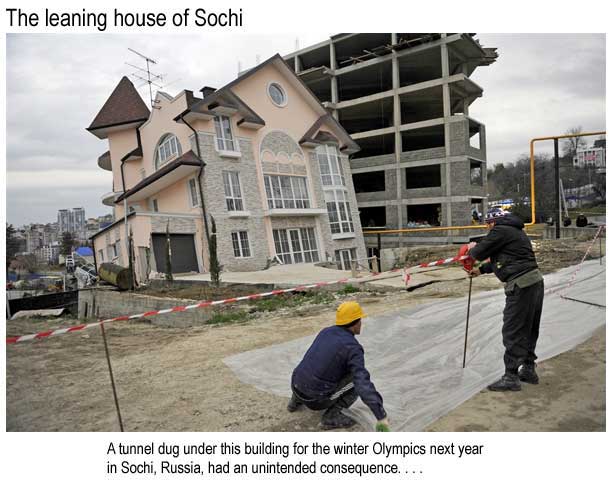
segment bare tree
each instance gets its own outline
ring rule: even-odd
[[[583,137],[577,135],[583,133],[582,126],[570,127],[566,132],[565,135],[574,135],[570,138],[564,139],[563,146],[563,157],[568,157],[571,161],[579,149],[586,147],[587,144]]]

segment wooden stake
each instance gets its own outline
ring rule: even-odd
[[[119,424],[121,432],[125,431],[124,430],[120,410],[116,389],[114,380],[110,358],[107,342],[105,331],[104,324],[100,324],[104,345],[105,351],[111,383],[115,405]]]

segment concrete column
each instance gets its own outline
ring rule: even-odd
[[[300,57],[297,55],[295,55],[294,60],[294,69],[296,74],[297,74],[302,70],[302,66]]]
[[[441,64],[443,83],[442,87],[443,97],[444,130],[445,138],[445,151],[446,155],[445,166],[445,194],[448,198],[452,195],[451,184],[450,149],[450,125],[449,125],[451,113],[450,88],[448,83],[449,71],[449,55],[446,43],[441,44]],[[445,226],[451,226],[451,202],[445,203],[445,213],[442,224]],[[442,38],[446,38],[446,34],[442,34]]]
[[[393,100],[393,111],[394,133],[395,150],[396,174],[396,186],[397,208],[398,217],[397,224],[397,228],[403,228],[404,224],[403,219],[403,208],[400,201],[402,200],[402,169],[399,167],[402,150],[402,142],[400,129],[401,123],[401,108],[398,90],[400,88],[399,61],[397,57],[397,53],[393,50],[392,57],[392,78]],[[397,43],[397,33],[391,33],[391,44],[394,45]],[[401,246],[401,234],[398,235],[398,246]]]
[[[335,104],[339,101],[338,87],[338,83],[336,75],[332,74],[330,82],[331,82],[331,102]],[[336,59],[335,46],[333,40],[330,39],[330,45],[329,43],[330,51],[330,68],[333,70],[337,69],[337,63]],[[332,112],[332,116],[338,120],[339,118],[338,110],[334,109]]]

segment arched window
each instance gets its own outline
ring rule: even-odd
[[[156,170],[164,165],[171,160],[177,157],[181,152],[180,144],[177,138],[174,134],[166,134],[159,140],[155,153],[155,166]]]

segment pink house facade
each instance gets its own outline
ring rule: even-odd
[[[98,264],[111,261],[124,266],[128,265],[128,235],[132,233],[135,271],[139,281],[147,278],[152,272],[164,272],[166,231],[171,235],[172,271],[176,273],[208,271],[208,242],[215,220],[219,260],[224,271],[252,271],[266,269],[273,260],[281,264],[332,262],[339,268],[350,269],[350,260],[365,260],[366,253],[348,159],[359,147],[277,54],[220,89],[202,88],[200,97],[186,90],[174,97],[158,91],[153,109],[149,110],[127,78],[121,80],[88,129],[95,136],[108,140],[109,150],[99,157],[98,166],[113,173],[112,191],[103,196],[103,202],[114,208],[115,222],[92,237]]]

